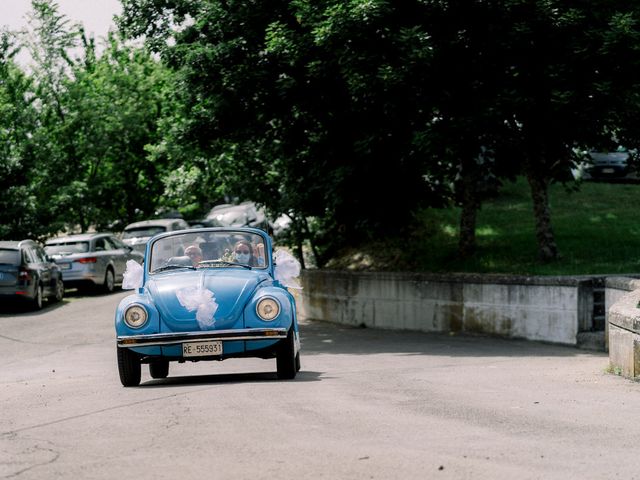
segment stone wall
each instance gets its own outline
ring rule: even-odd
[[[305,270],[302,277],[303,289],[300,295],[300,316],[356,326],[436,332],[474,332],[572,345],[576,345],[578,332],[590,325],[593,306],[592,279],[569,277],[532,277],[489,275],[439,275],[408,273]]]
[[[638,307],[640,300],[640,280],[625,278],[609,278],[605,284],[605,294],[607,309],[607,318],[609,354],[610,365],[613,370],[627,377],[633,378],[640,375],[640,311]]]

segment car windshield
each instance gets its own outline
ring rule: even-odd
[[[252,268],[264,269],[267,265],[264,240],[260,235],[246,232],[232,231],[210,231],[203,230],[190,233],[183,233],[172,235],[157,240],[152,244],[148,266],[150,273],[157,273],[171,269],[206,268]]]
[[[122,237],[124,239],[136,238],[143,237],[151,237],[157,234],[162,233],[166,231],[166,227],[160,226],[150,226],[146,227],[142,227],[129,229],[124,231]]]
[[[6,264],[15,266],[20,264],[20,251],[13,249],[0,249],[0,264]]]
[[[50,244],[45,245],[45,250],[48,255],[68,255],[80,253],[84,253],[89,251],[89,243],[84,241],[71,241],[67,242]]]

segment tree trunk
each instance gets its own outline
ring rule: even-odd
[[[527,177],[531,190],[535,220],[536,236],[540,259],[546,262],[555,260],[559,257],[551,222],[551,216],[548,197],[548,182],[544,179],[542,179],[535,175],[529,174]]]
[[[458,252],[459,256],[463,258],[467,258],[475,252],[477,247],[476,238],[476,227],[477,213],[479,206],[475,190],[471,185],[467,184],[463,188],[462,208],[460,220],[460,226]]]

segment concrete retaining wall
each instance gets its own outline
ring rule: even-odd
[[[640,280],[625,278],[609,278],[605,284],[605,294],[607,309],[607,317],[609,356],[610,364],[613,370],[631,378],[640,376],[640,311],[638,307],[640,300]]]
[[[357,326],[437,332],[474,332],[572,345],[576,345],[578,332],[591,324],[593,306],[592,279],[569,277],[529,277],[486,275],[435,275],[411,273],[326,271],[322,270],[308,270],[303,272],[300,312],[301,317],[316,319]]]

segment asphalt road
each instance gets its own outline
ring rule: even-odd
[[[341,479],[571,479],[640,478],[640,421],[640,384],[606,373],[607,355],[558,346],[480,337],[439,335],[355,329],[314,322],[302,324],[302,370],[294,381],[277,381],[274,360],[230,360],[223,362],[173,365],[168,380],[151,380],[145,368],[140,388],[122,388],[117,375],[113,326],[114,307],[126,293],[121,293],[71,298],[37,313],[3,309],[0,314],[0,478],[33,479],[197,478],[218,479],[306,478]]]

